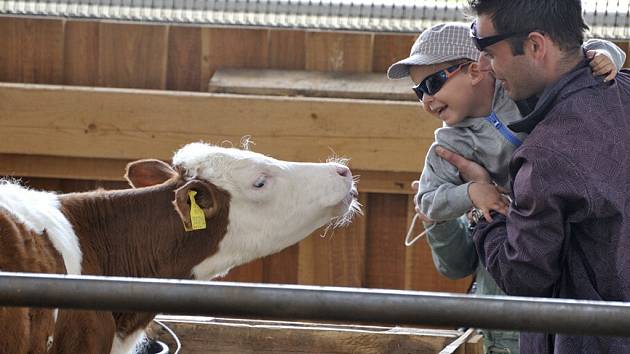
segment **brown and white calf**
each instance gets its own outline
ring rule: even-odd
[[[141,160],[128,164],[126,177],[134,189],[114,191],[99,191],[61,195],[30,190],[6,181],[0,183],[0,271],[10,271],[191,279],[210,279],[226,273],[233,267],[280,250],[299,241],[318,228],[328,223],[339,224],[349,220],[358,209],[356,190],[350,170],[340,163],[301,163],[281,161],[251,151],[194,143],[185,146],[174,154],[172,167],[157,160]],[[0,307],[0,347],[3,353],[130,353],[143,340],[144,331],[154,314]],[[187,232],[184,225],[191,226],[191,209],[201,211],[207,227]],[[196,191],[193,203],[188,191]]]

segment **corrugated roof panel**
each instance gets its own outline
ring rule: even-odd
[[[217,25],[258,26],[268,27],[383,32],[400,32],[417,33],[434,24],[451,21],[469,22],[464,13],[467,1],[460,0],[423,1],[417,4],[401,4],[401,1],[385,0],[168,0],[0,0],[0,14],[105,19],[133,21]],[[584,15],[591,28],[590,36],[613,39],[630,39],[630,0],[583,0]]]

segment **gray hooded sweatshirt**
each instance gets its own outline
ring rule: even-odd
[[[508,166],[512,153],[517,146],[511,141],[485,117],[466,118],[454,126],[445,126],[436,130],[435,135],[435,141],[429,149],[420,181],[419,191],[416,197],[423,213],[433,220],[438,221],[452,220],[466,213],[473,206],[468,194],[469,183],[465,183],[461,180],[458,170],[452,165],[441,158],[436,154],[435,149],[438,145],[458,153],[467,159],[478,162],[488,170],[493,181],[504,188],[509,188],[509,171]],[[521,119],[517,106],[507,95],[497,80],[493,102],[493,111],[506,129],[508,124]],[[526,134],[519,134],[509,131],[511,135],[522,141]]]

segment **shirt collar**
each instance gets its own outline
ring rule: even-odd
[[[585,88],[599,85],[603,82],[601,77],[595,77],[592,73],[588,60],[584,59],[572,70],[564,75],[554,84],[545,89],[539,98],[531,98],[519,103],[526,112],[535,102],[533,110],[522,119],[507,126],[515,132],[522,132],[531,133],[535,126],[542,121],[557,99],[562,99],[575,92]]]

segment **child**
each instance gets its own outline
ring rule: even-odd
[[[500,191],[509,189],[508,165],[513,151],[526,136],[509,131],[507,125],[522,118],[516,103],[510,99],[490,71],[481,70],[477,61],[480,55],[469,36],[469,26],[461,24],[440,24],[428,29],[421,34],[414,44],[409,57],[394,64],[388,69],[388,77],[392,80],[409,76],[417,85],[413,88],[426,111],[443,121],[445,126],[435,131],[435,140],[428,152],[415,199],[416,209],[433,221],[449,221],[435,224],[426,233],[436,268],[443,274],[452,279],[465,277],[477,271],[477,293],[493,295],[503,294],[478,261],[477,254],[471,239],[461,235],[467,235],[465,219],[457,219],[473,207],[483,210],[485,217],[490,218],[489,210],[505,213],[509,204]],[[608,80],[614,76],[625,60],[625,54],[609,42],[590,39],[583,47],[587,50],[597,50],[588,53],[594,73],[599,75],[606,74]],[[463,183],[456,168],[436,155],[435,148],[439,145],[445,147],[479,163],[487,169],[497,186],[480,183]],[[518,354],[518,335],[512,332],[484,331],[484,344],[488,353],[510,352]]]

